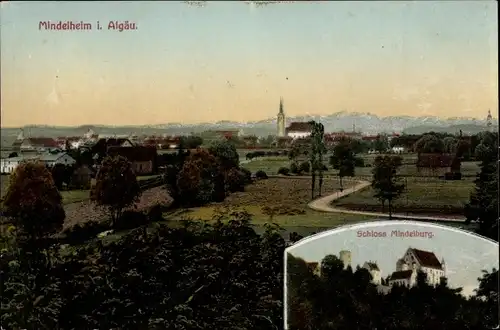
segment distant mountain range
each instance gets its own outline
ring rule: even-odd
[[[294,121],[307,121],[314,120],[323,123],[326,132],[347,131],[355,130],[364,134],[393,133],[419,134],[431,131],[457,133],[461,130],[465,134],[473,134],[486,130],[486,120],[474,118],[450,118],[446,119],[430,116],[421,117],[399,116],[380,117],[373,114],[365,113],[339,112],[330,115],[304,116],[299,116],[287,118],[287,123]],[[265,136],[276,133],[276,119],[268,119],[260,121],[241,123],[242,122],[221,121],[214,123],[184,124],[178,123],[171,123],[155,125],[135,126],[119,126],[87,125],[76,127],[30,126],[23,127],[25,135],[50,137],[63,136],[81,136],[90,128],[98,134],[115,134],[120,135],[127,134],[147,135],[199,133],[207,130],[242,129],[244,134],[261,136]],[[10,140],[19,134],[20,128],[1,128],[2,141]],[[493,119],[493,129],[498,130],[498,119]]]

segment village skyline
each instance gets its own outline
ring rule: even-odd
[[[335,2],[276,4],[255,8],[237,3],[211,3],[201,8],[189,6],[182,2],[120,3],[119,8],[110,3],[6,3],[1,8],[2,28],[2,127],[21,127],[27,125],[76,126],[97,123],[103,125],[152,125],[173,122],[189,124],[222,121],[247,122],[276,117],[276,101],[281,95],[285,100],[286,112],[289,117],[311,114],[325,115],[344,110],[386,116],[484,117],[489,108],[495,115],[498,108],[498,38],[495,2],[465,2],[377,2],[373,3]],[[119,32],[110,30],[58,31],[40,29],[38,23],[47,21],[102,22],[126,20],[136,24],[138,29]]]

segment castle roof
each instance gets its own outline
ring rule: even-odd
[[[399,271],[393,272],[391,276],[390,275],[390,280],[396,280],[409,279],[411,276],[413,272],[412,270],[406,270],[404,271]]]
[[[369,270],[379,271],[380,270],[377,264],[373,262],[367,262],[366,265]]]
[[[408,249],[414,254],[418,261],[420,265],[420,266],[430,268],[441,270],[443,270],[443,266],[434,253],[432,252],[425,251],[412,248]]]

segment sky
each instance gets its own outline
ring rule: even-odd
[[[203,7],[190,6],[183,2],[2,2],[1,12],[1,127],[16,127],[29,124],[68,126],[90,124],[119,125],[146,125],[173,122],[189,123],[214,122],[221,120],[248,121],[267,119],[277,115],[280,97],[284,98],[286,114],[290,116],[310,114],[331,114],[339,111],[368,112],[381,116],[399,115],[453,117],[485,117],[489,108],[495,114],[498,108],[498,59],[497,2],[476,1],[372,2],[289,2],[256,7],[241,1],[211,2]],[[40,21],[69,21],[92,23],[92,30],[80,31],[39,30]],[[123,31],[108,30],[108,21],[126,21],[136,23],[136,30]],[[98,20],[103,30],[97,29]]]
[[[463,287],[463,293],[467,295],[472,293],[478,285],[477,278],[481,276],[483,269],[490,271],[494,268],[498,269],[499,259],[499,244],[474,234],[450,227],[414,222],[390,221],[379,222],[343,227],[318,234],[302,240],[290,248],[286,252],[310,262],[319,262],[327,255],[331,254],[339,256],[341,250],[351,251],[353,269],[358,265],[363,266],[365,261],[374,261],[378,264],[384,279],[396,270],[396,261],[403,256],[409,247],[427,251],[434,252],[440,261],[444,257],[449,287]],[[414,230],[433,233],[433,238],[389,238],[392,230]],[[369,230],[388,233],[386,238],[358,238],[356,233],[360,230],[364,231]]]

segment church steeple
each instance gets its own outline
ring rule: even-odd
[[[488,110],[487,121],[487,125],[488,129],[491,129],[492,123],[492,117],[491,112],[492,111]]]
[[[285,135],[285,119],[284,106],[283,97],[280,97],[279,110],[277,117],[277,135],[280,137],[284,137]]]

